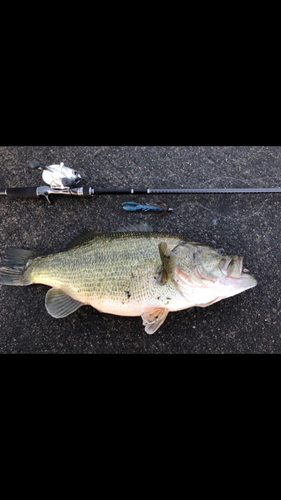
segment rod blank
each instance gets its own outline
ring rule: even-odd
[[[92,189],[92,195],[97,195],[116,194],[120,195],[124,194],[128,195],[129,194],[181,194],[212,193],[271,193],[269,192],[276,193],[281,192],[281,188],[189,188],[167,189],[145,189],[147,188],[139,189],[116,189],[112,188],[102,189]]]
[[[170,194],[174,193],[178,194],[207,193],[252,193],[281,192],[281,188],[200,188],[188,189],[182,188],[184,189],[178,188],[180,189],[165,189],[161,190],[155,189],[150,189],[150,193],[160,194],[161,193]]]

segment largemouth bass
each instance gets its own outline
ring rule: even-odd
[[[101,312],[124,316],[141,316],[147,333],[152,334],[162,325],[170,311],[177,311],[193,307],[205,307],[225,298],[235,295],[255,286],[257,282],[254,277],[243,272],[243,257],[225,254],[222,250],[217,250],[189,240],[182,236],[153,232],[147,224],[131,226],[115,233],[101,234],[90,232],[78,236],[62,251],[48,255],[39,255],[34,251],[19,249],[7,249],[3,259],[3,266],[0,270],[0,284],[24,286],[34,284],[44,284],[52,287],[46,294],[45,305],[49,314],[56,318],[63,318],[74,312],[82,305],[90,305]]]

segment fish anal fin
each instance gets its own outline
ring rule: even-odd
[[[162,262],[162,268],[159,277],[159,283],[164,284],[171,278],[173,277],[174,269],[175,271],[176,261],[176,257],[169,249],[168,251],[167,243],[163,242],[162,242],[158,245],[160,257]]]
[[[45,305],[48,312],[52,317],[57,318],[63,318],[69,315],[74,312],[84,304],[80,302],[67,295],[62,291],[56,288],[52,288],[47,292],[45,300]]]
[[[158,329],[164,322],[168,314],[169,310],[165,308],[157,308],[147,307],[149,308],[145,308],[141,316],[143,321],[143,325],[145,326],[145,332],[149,334],[151,334],[155,333]]]

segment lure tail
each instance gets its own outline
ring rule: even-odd
[[[37,255],[36,252],[24,249],[8,248],[5,253],[2,259],[2,267],[0,267],[0,284],[3,285],[26,286],[32,284],[32,281],[26,277],[26,271],[30,264],[33,258]]]

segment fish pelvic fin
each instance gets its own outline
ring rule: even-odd
[[[158,329],[164,322],[168,314],[169,310],[165,308],[146,308],[143,312],[141,316],[143,321],[143,325],[145,326],[145,332],[149,334],[151,334],[155,333]]]
[[[61,290],[55,288],[51,288],[47,293],[45,299],[45,305],[48,312],[52,317],[57,318],[63,318],[71,314],[76,310],[84,304],[80,302],[67,295]]]
[[[9,248],[6,249],[2,259],[2,266],[0,269],[0,284],[3,285],[26,286],[32,284],[32,281],[28,277],[26,272],[33,259],[39,254],[36,252],[24,249]]]
[[[159,252],[162,263],[162,267],[161,271],[159,275],[159,283],[164,284],[171,278],[172,278],[175,268],[176,264],[176,257],[172,252],[167,249],[167,243],[163,242],[161,242],[158,247],[159,248]]]

